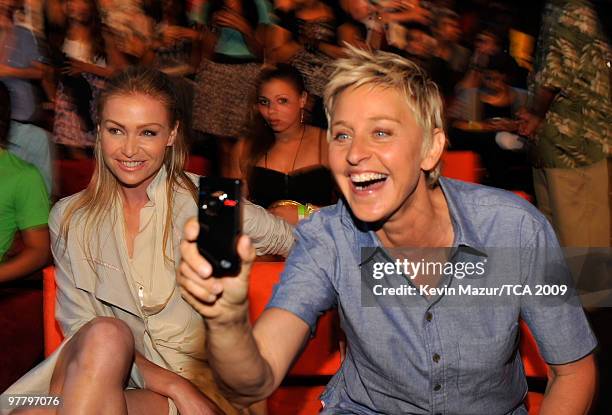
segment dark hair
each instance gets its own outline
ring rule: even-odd
[[[275,138],[273,130],[267,124],[259,112],[255,105],[254,105],[248,129],[245,136],[246,144],[246,153],[241,165],[242,169],[245,174],[247,183],[249,182],[252,170],[259,160],[271,149],[275,142]],[[292,66],[287,64],[279,64],[274,67],[264,69],[260,74],[257,84],[257,100],[262,86],[268,82],[274,80],[282,80],[291,84],[300,95],[306,91],[304,80],[300,72]]]
[[[278,79],[283,80],[292,84],[300,94],[306,90],[304,79],[298,70],[289,64],[280,63],[273,67],[262,70],[259,76],[257,85],[258,91],[261,87],[261,86],[269,81]]]
[[[254,0],[241,0],[242,11],[242,15],[248,22],[252,29],[256,28],[259,22],[259,17],[257,7]],[[207,24],[211,27],[212,18],[215,12],[222,10],[225,6],[225,0],[212,0],[208,3],[210,4],[207,15]]]
[[[93,58],[98,59],[107,59],[106,52],[106,48],[103,33],[104,28],[97,0],[85,0],[89,3],[90,9],[90,20],[88,26],[91,32],[91,37]],[[66,36],[68,32],[69,21],[67,19],[66,22],[64,36]]]
[[[6,148],[8,140],[8,135],[10,127],[11,113],[11,103],[10,94],[8,89],[3,82],[0,81],[0,148]]]

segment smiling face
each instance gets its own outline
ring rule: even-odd
[[[355,88],[351,87],[339,94],[331,114],[331,142],[329,146],[329,158],[330,166],[338,185],[355,216],[363,222],[375,222],[386,221],[397,215],[401,215],[410,205],[411,200],[427,189],[424,170],[431,170],[436,164],[440,155],[437,145],[433,145],[431,150],[422,157],[423,133],[404,97],[394,89],[367,85]]]
[[[291,83],[282,79],[271,79],[261,85],[258,98],[258,110],[266,122],[275,133],[280,133],[298,125],[301,121],[301,114],[306,101],[306,94],[301,92]]]
[[[165,105],[160,99],[143,94],[136,93],[127,95],[112,95],[106,99],[102,113],[100,125],[100,137],[101,151],[104,162],[123,188],[138,189],[144,191],[163,165],[167,148],[173,145],[177,135],[178,125],[170,125],[168,110]]]

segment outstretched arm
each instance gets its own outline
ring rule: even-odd
[[[265,311],[258,320],[255,327],[251,327],[248,316],[248,282],[255,251],[248,238],[244,236],[239,240],[238,251],[242,259],[242,269],[237,277],[214,278],[211,274],[213,269],[198,252],[196,243],[199,227],[197,221],[192,219],[185,225],[185,238],[181,244],[181,262],[177,274],[177,280],[182,289],[184,298],[204,317],[207,330],[207,343],[208,359],[229,399],[238,404],[246,406],[267,397],[276,389],[287,372],[291,364],[307,340],[309,328],[304,321],[287,311],[273,308]]]

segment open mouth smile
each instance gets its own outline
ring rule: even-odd
[[[369,172],[367,173],[351,174],[350,177],[351,183],[355,190],[360,191],[370,190],[374,190],[382,186],[387,179],[388,175],[380,173],[375,173]]]

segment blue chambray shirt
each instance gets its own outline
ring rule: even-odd
[[[385,251],[379,248],[368,258],[362,258],[362,248],[380,247],[380,242],[374,232],[357,225],[346,205],[341,200],[337,205],[322,209],[308,220],[302,221],[296,231],[296,242],[268,306],[287,310],[302,319],[314,330],[318,317],[327,310],[337,306],[348,345],[346,359],[321,396],[326,414],[528,414],[522,403],[528,389],[518,349],[518,317],[528,324],[546,361],[552,364],[570,363],[587,355],[597,346],[580,304],[570,301],[547,302],[543,297],[510,297],[505,301],[477,302],[475,298],[441,295],[428,299],[417,296],[403,298],[399,306],[385,303],[374,306],[363,305],[363,268],[373,260],[384,260]],[[497,248],[516,248],[500,264],[516,268],[510,282],[534,283],[533,276],[544,254],[560,256],[560,248],[551,226],[533,206],[508,192],[482,186],[441,178],[440,183],[448,204],[455,235],[454,247],[469,247],[467,257],[480,257]],[[487,278],[460,280],[449,276],[441,285],[482,284]]]

